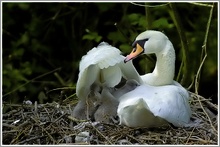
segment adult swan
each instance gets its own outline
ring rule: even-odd
[[[153,72],[145,75],[141,76],[142,79],[145,84],[143,84],[132,91],[129,92],[120,97],[119,101],[120,101],[117,111],[117,113],[120,119],[120,124],[126,125],[130,127],[155,127],[165,125],[169,122],[178,127],[187,126],[190,120],[191,114],[191,110],[189,104],[189,95],[187,91],[177,82],[173,81],[175,69],[175,52],[172,44],[166,35],[158,31],[148,30],[138,35],[136,39],[132,45],[133,49],[131,53],[125,58],[124,62],[127,62],[133,59],[142,54],[156,54],[157,60],[155,68]]]

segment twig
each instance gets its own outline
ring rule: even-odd
[[[204,102],[210,107],[216,110],[217,112],[218,110],[218,106],[210,102],[211,99],[209,99],[205,98],[200,95],[190,92],[189,92],[191,95],[195,97],[195,98],[200,97],[200,101],[203,101]],[[199,100],[195,100],[193,102],[197,101]],[[201,100],[201,99],[202,99],[203,100]]]
[[[20,130],[11,130],[7,131],[2,131],[2,134],[12,133],[16,133]]]
[[[3,127],[16,128],[16,126],[5,123],[2,123],[2,127]]]
[[[196,2],[190,2],[188,3],[193,4],[199,6],[209,7],[213,7],[213,5],[207,4]]]
[[[131,4],[144,7],[158,7],[165,6],[169,4],[169,2],[164,4],[154,5],[156,6],[144,4],[139,4],[135,2],[131,2]]]
[[[198,138],[189,138],[189,140],[202,142],[203,144],[207,144],[211,142],[200,138],[196,139]]]
[[[191,84],[187,87],[189,88],[185,88],[189,91],[193,86],[195,81],[195,75],[194,78],[193,77]]]
[[[206,48],[207,41],[208,37],[209,30],[212,18],[213,11],[214,7],[214,3],[213,2],[212,8],[211,6],[209,18],[207,23],[205,36],[204,41],[202,46],[201,61],[203,63],[201,63],[198,71],[200,71],[204,61],[207,55]],[[198,83],[200,79],[200,74],[202,73],[198,72],[197,72],[195,84],[196,92],[194,92],[198,94],[198,87],[199,87]]]
[[[203,101],[212,108],[214,108],[217,112],[218,110],[218,106],[214,104],[209,101]]]
[[[68,100],[70,98],[75,96],[77,94],[75,93],[69,96],[65,99],[62,101],[64,102]]]
[[[209,122],[211,126],[217,135],[217,133],[218,133],[214,126],[213,125],[211,120],[209,116],[205,110],[200,100],[200,97],[198,97],[199,103],[201,107],[201,108],[208,119]]]
[[[96,128],[91,124],[91,125],[98,133],[99,134],[110,144],[112,145],[113,143],[108,139]]]
[[[9,92],[3,95],[2,97],[4,97],[18,90],[22,87],[23,87],[28,84],[35,81],[35,80],[43,77],[52,73],[61,69],[62,68],[59,68],[55,69],[51,71],[38,76],[32,79],[21,85]]]
[[[54,74],[56,78],[57,78],[61,85],[65,86],[66,84],[59,74],[56,72]]]
[[[190,74],[189,72],[191,71],[189,61],[188,45],[185,33],[184,34],[184,29],[177,10],[176,5],[175,3],[170,3],[170,7],[172,8],[172,11],[169,11],[171,16],[173,20],[175,25],[176,25],[179,36],[180,37],[183,54],[183,63],[184,61],[183,70],[183,74],[181,82],[183,85],[189,84],[188,83],[190,80]],[[181,70],[180,68],[179,73]]]
[[[58,88],[52,89],[47,91],[46,94],[48,94],[53,91],[60,90],[65,90],[69,89],[67,90],[71,89],[75,89],[75,87],[60,87],[62,88]]]
[[[152,29],[152,19],[151,8],[149,7],[145,7],[145,11],[146,21],[146,30],[148,30]],[[145,2],[145,4],[146,4],[146,3]]]
[[[195,93],[198,94],[199,80],[200,72],[205,60],[207,56],[207,55],[206,53],[200,65],[195,78]]]
[[[181,76],[181,72],[183,68],[184,62],[184,60],[181,60],[181,64],[179,68],[179,71],[176,78],[176,81],[180,81]],[[189,89],[188,88],[188,90],[189,90]]]
[[[16,144],[23,144],[30,141],[43,138],[46,136],[36,136],[19,142]]]
[[[132,41],[128,38],[127,34],[126,36],[125,34],[121,29],[121,27],[120,29],[117,23],[114,24],[114,25],[117,29],[128,42],[130,44],[132,44]]]
[[[39,124],[37,120],[36,120],[32,117],[30,117],[31,119],[35,121],[36,125],[40,127],[48,136],[53,142],[53,145],[56,141],[55,140],[50,134],[47,130],[40,125]]]
[[[67,118],[75,122],[87,122],[87,120],[81,120],[74,118],[76,117],[68,116]]]
[[[136,141],[140,144],[142,143],[138,140],[138,139],[131,135],[127,134],[128,137]]]
[[[68,113],[65,113],[62,115],[52,122],[52,123],[56,123],[59,119],[66,115]]]
[[[195,128],[196,127],[194,127],[189,136],[185,144],[188,144],[189,140],[191,138],[193,131],[194,133]]]

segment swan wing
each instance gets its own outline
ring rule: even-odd
[[[191,114],[191,110],[189,106],[188,99],[187,95],[185,95],[186,93],[176,86],[172,85],[163,86],[159,86],[141,85],[132,91],[125,94],[121,97],[119,98],[120,102],[118,109],[118,113],[122,108],[129,107],[133,108],[134,101],[139,99],[142,98],[145,103],[146,112],[149,111],[148,114],[152,113],[154,117],[151,117],[151,115],[147,115],[147,113],[142,113],[144,118],[146,118],[149,122],[154,121],[155,117],[161,118],[171,123],[176,126],[184,126],[189,122]],[[154,123],[158,122],[160,124],[161,119],[156,119],[158,120]],[[124,112],[120,112],[121,113],[126,113]],[[138,109],[135,110],[138,111]]]
[[[98,66],[100,69],[107,68],[110,66],[113,66],[118,63],[123,62],[124,57],[121,55],[121,51],[118,49],[104,42],[101,43],[97,46],[99,47],[95,47],[91,49],[91,50],[87,52],[87,54],[83,56],[80,62],[79,68],[80,72],[82,72],[91,65],[98,65]]]
[[[100,82],[101,80],[103,84],[108,87],[113,87],[118,84],[121,80],[122,76],[122,74],[121,70],[117,64],[114,66],[110,66],[107,68],[101,69],[101,75]]]
[[[124,104],[120,103],[117,111],[120,121],[120,124],[123,124],[130,127],[154,127],[167,125],[167,122],[163,119],[154,115],[151,111],[148,105],[144,99],[145,98],[141,98],[135,97],[137,98],[129,99],[125,99],[127,100],[122,102],[127,104]]]
[[[146,89],[145,89],[150,97],[145,97],[145,100],[153,114],[156,116],[163,118],[174,125],[175,126],[184,126],[188,123],[189,123],[191,115],[191,111],[188,100],[189,95],[188,95],[186,90],[174,85],[165,85],[167,86],[162,86],[158,87],[150,86],[147,91]]]
[[[77,95],[79,99],[86,99],[91,89],[90,88],[93,83],[95,83],[96,80],[98,75],[99,75],[100,71],[100,69],[96,66],[98,65],[90,65],[90,66],[81,72],[79,74],[76,86],[76,95]]]
[[[124,61],[125,57],[121,55],[121,54],[120,50],[104,42],[103,42],[98,45],[98,47],[95,47],[91,50],[85,55],[82,58],[80,62],[78,79],[76,89],[76,93],[79,98],[86,98],[91,90],[91,85],[94,83],[98,83],[96,84],[109,87],[113,87],[116,85],[120,82],[122,77],[126,79],[134,79],[138,82],[141,83],[142,81],[139,75],[133,65],[132,62],[125,64]]]

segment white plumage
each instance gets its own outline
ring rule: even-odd
[[[121,55],[120,50],[104,42],[95,47],[91,50],[84,56],[82,58],[80,62],[79,69],[80,70],[76,87],[76,93],[79,99],[79,102],[75,108],[73,112],[73,116],[80,119],[88,119],[92,117],[93,113],[98,107],[103,100],[99,97],[107,96],[106,92],[102,92],[103,87],[111,88],[119,84],[122,79],[128,80],[129,79],[135,79],[137,82],[142,83],[142,81],[138,73],[134,67],[132,63],[124,64],[125,57]],[[114,106],[115,110],[112,107],[112,111],[118,110]],[[126,91],[121,90],[120,95]],[[91,103],[91,99],[93,99],[93,103]],[[107,106],[111,108],[111,105]],[[110,96],[106,98],[111,98]]]
[[[132,127],[152,127],[166,125],[167,121],[178,127],[183,126],[187,126],[190,120],[191,114],[191,110],[189,104],[189,95],[187,91],[177,82],[173,80],[175,65],[175,54],[174,49],[172,44],[167,37],[163,33],[156,31],[145,31],[139,35],[133,45],[134,48],[130,55],[126,56],[125,62],[135,58],[143,53],[146,54],[155,53],[157,58],[157,62],[154,71],[151,73],[141,76],[145,84],[142,85],[120,97],[120,101],[117,112],[120,119],[120,123]]]
[[[172,44],[167,37],[163,33],[156,31],[146,31],[138,35],[133,45],[134,50],[125,58],[118,49],[103,42],[99,46],[94,48],[87,53],[87,55],[83,56],[80,65],[80,71],[77,83],[76,93],[79,98],[79,102],[75,108],[73,114],[76,118],[87,119],[94,117],[96,121],[107,122],[109,121],[111,117],[118,115],[120,120],[120,125],[126,125],[130,127],[153,127],[167,125],[169,122],[176,126],[187,126],[190,120],[191,114],[191,110],[189,104],[189,95],[186,89],[182,87],[179,83],[173,80],[175,69],[175,52]],[[157,61],[154,72],[140,76],[134,67],[131,61],[128,61],[135,58],[142,53],[147,54],[156,53]],[[121,82],[123,78],[127,81],[123,87],[119,88],[114,87]]]
[[[141,85],[134,90],[127,93],[120,97],[120,101],[117,112],[120,119],[120,123],[132,127],[156,127],[166,125],[167,121],[171,123],[175,126],[185,126],[190,120],[191,111],[188,102],[188,95],[184,95],[187,93],[181,93],[182,89],[177,86],[172,85],[162,86],[156,86],[158,87],[147,85]]]

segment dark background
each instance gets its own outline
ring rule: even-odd
[[[3,44],[2,58],[3,62],[3,102],[16,103],[21,103],[25,100],[37,101],[41,103],[56,101],[60,98],[60,90],[54,90],[47,95],[46,91],[58,88],[67,87],[71,87],[65,94],[68,96],[75,93],[75,87],[78,76],[78,67],[80,59],[88,51],[99,44],[101,41],[105,41],[121,50],[124,55],[128,54],[131,50],[131,44],[137,35],[147,29],[152,29],[162,31],[169,37],[175,47],[177,59],[176,60],[176,77],[177,77],[182,59],[182,51],[180,38],[177,29],[171,16],[172,9],[168,3],[146,3],[149,7],[138,6],[131,3],[39,3],[8,3],[4,2],[2,6]],[[186,83],[182,83],[184,87],[188,87],[192,82],[199,67],[203,43],[210,11],[210,7],[198,5],[190,3],[175,3],[187,40],[189,51],[188,57],[190,61],[191,68],[189,72],[191,76]],[[207,98],[211,98],[217,104],[218,77],[217,60],[218,60],[217,49],[217,3],[215,3],[214,11],[212,17],[207,44],[207,57],[201,72],[201,79],[199,82],[199,94]],[[141,56],[133,61],[140,74],[152,71],[154,66],[145,56]],[[190,89],[191,93],[195,91],[194,84]],[[206,3],[211,6],[214,3]]]

